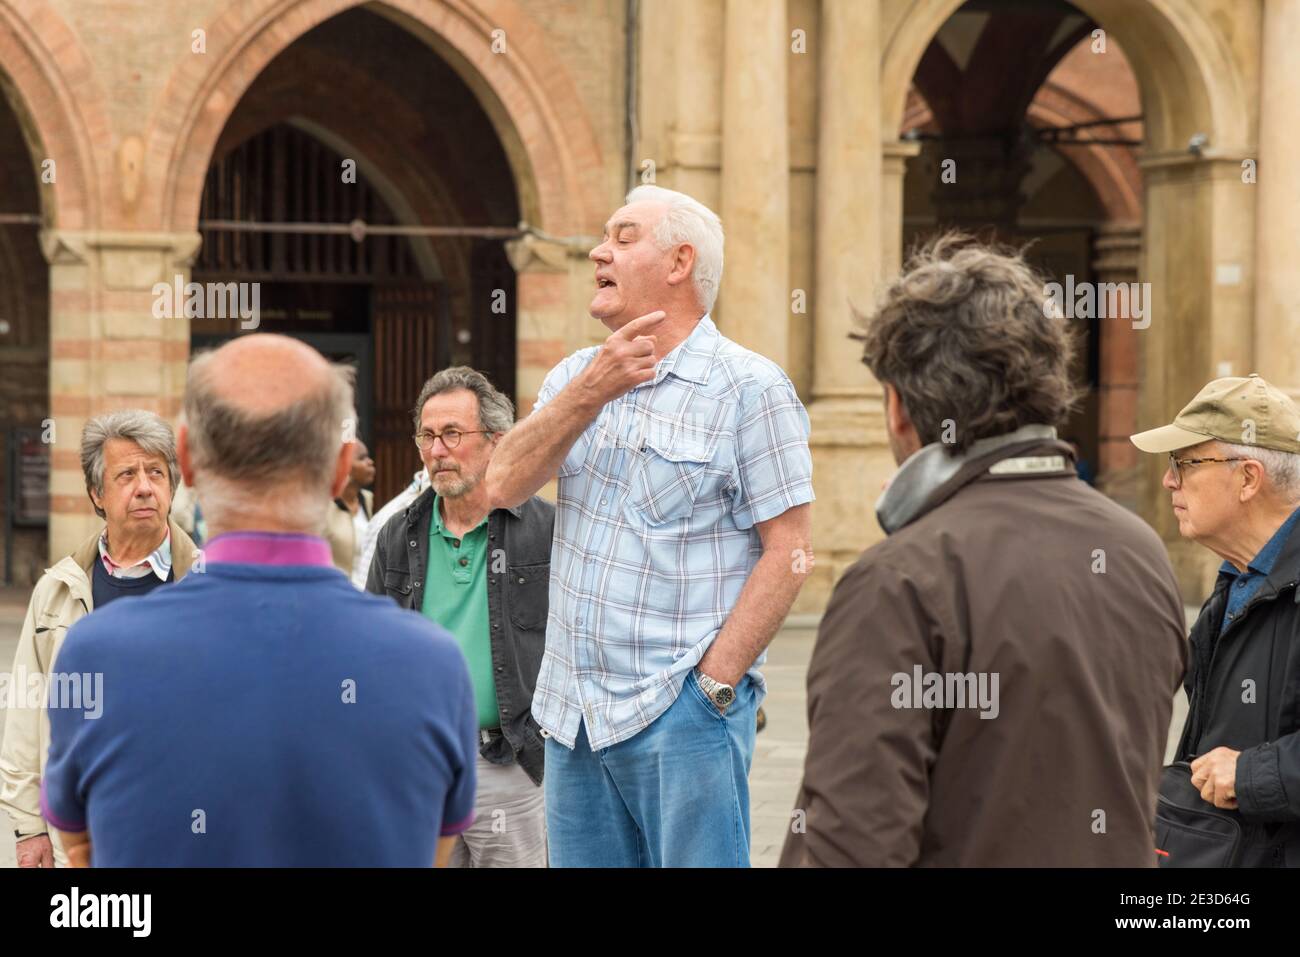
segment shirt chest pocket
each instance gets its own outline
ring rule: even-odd
[[[653,526],[690,517],[710,477],[718,443],[717,436],[682,434],[669,438],[647,438],[636,453],[631,466],[629,493],[625,505],[629,517]]]

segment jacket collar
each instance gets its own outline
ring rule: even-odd
[[[102,527],[72,552],[47,569],[47,573],[68,587],[75,598],[80,598],[89,610],[92,606],[92,597],[89,585],[94,563],[99,557],[99,541],[103,531]],[[189,571],[196,560],[198,549],[188,534],[169,518],[168,522],[172,546],[172,568],[175,582],[181,580]]]
[[[976,440],[963,454],[949,455],[943,443],[931,443],[916,452],[903,463],[875,505],[878,521],[887,534],[891,534],[937,507],[961,489],[1001,462],[1041,448],[1044,455],[1025,460],[1024,468],[1006,469],[1006,474],[1026,476],[1044,474],[1054,475],[1073,474],[1073,452],[1069,445],[1056,440],[1055,427],[1032,423],[1005,435]]]
[[[1287,539],[1283,542],[1279,551],[1266,578],[1267,585],[1275,593],[1300,580],[1300,523],[1295,523]],[[1300,603],[1300,586],[1296,593],[1297,603]]]

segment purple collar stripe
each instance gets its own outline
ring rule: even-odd
[[[217,563],[231,563],[304,566],[333,566],[332,555],[328,542],[318,536],[267,532],[229,532],[217,536],[206,543],[202,551],[206,561]]]

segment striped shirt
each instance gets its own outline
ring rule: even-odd
[[[755,526],[813,499],[808,416],[788,377],[775,363],[724,338],[706,314],[687,338],[658,363],[655,378],[607,404],[571,448],[559,471],[546,646],[533,701],[533,715],[545,732],[572,749],[582,719],[594,751],[628,739],[648,726],[673,703],[688,672],[697,664],[726,621],[763,549]],[[593,359],[598,349],[591,346],[565,359],[545,377],[534,410],[545,405]],[[762,693],[761,656],[749,671]]]
[[[168,528],[161,544],[145,558],[130,566],[118,564],[110,555],[107,537],[107,527],[101,533],[98,545],[99,555],[105,569],[114,578],[139,578],[152,573],[164,582],[168,581],[172,566],[170,528]]]

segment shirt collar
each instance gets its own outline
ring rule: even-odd
[[[441,496],[434,492],[432,519],[432,529],[439,534],[449,538],[463,538],[486,526],[489,516],[485,515],[481,522],[461,536],[455,536],[446,529],[441,516]]]
[[[707,384],[710,370],[721,336],[707,312],[699,321],[689,336],[672,350],[660,361],[654,383],[658,384],[670,373],[682,379],[702,385]]]
[[[1245,572],[1238,572],[1231,562],[1225,561],[1220,568],[1220,572],[1235,576],[1253,574],[1267,577],[1271,572],[1283,548],[1300,521],[1300,507],[1287,518],[1249,563]]]
[[[333,567],[332,554],[328,542],[319,536],[303,534],[250,531],[240,531],[220,534],[206,542],[203,552],[205,560],[214,563],[235,563],[265,565],[320,566]]]
[[[122,565],[113,560],[108,550],[107,527],[100,534],[98,545],[99,555],[107,572],[114,577],[139,577],[147,572],[135,570],[146,564],[161,581],[167,581],[171,572],[172,562],[170,535],[170,527],[168,527],[162,543],[152,552],[142,560],[131,565]]]

